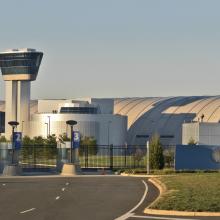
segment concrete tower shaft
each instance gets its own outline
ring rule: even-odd
[[[29,129],[30,113],[30,99],[31,81],[35,80],[37,76],[40,64],[43,56],[43,52],[39,52],[34,49],[24,48],[26,49],[16,49],[8,50],[4,52],[0,53],[0,66],[3,77],[5,81],[5,110],[6,114],[5,119],[5,134],[8,139],[11,134],[11,129],[7,122],[11,121],[18,121],[19,123],[17,130],[23,132],[23,135],[27,134]]]

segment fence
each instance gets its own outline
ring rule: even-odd
[[[115,146],[99,145],[97,146],[81,146],[79,149],[79,157],[81,168],[97,168],[116,169],[139,168],[146,168],[147,162],[147,154],[146,146]],[[12,159],[16,162],[22,167],[23,171],[61,171],[63,163],[66,163],[70,162],[70,148],[63,148],[55,146],[29,146],[22,146],[19,151],[12,151],[12,149],[0,149],[0,174],[2,171],[4,166],[12,161]],[[166,147],[164,149],[165,163],[167,167],[173,167],[174,161],[174,147]],[[14,155],[14,160],[11,156]]]

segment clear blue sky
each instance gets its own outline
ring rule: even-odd
[[[69,0],[2,0],[0,16],[0,49],[27,47],[35,48],[44,52],[44,56],[37,80],[32,83],[32,98],[62,98],[85,97],[117,97],[140,96],[162,96],[220,94],[220,0],[214,0],[98,0],[79,1]],[[4,99],[4,81],[0,79],[0,98]]]

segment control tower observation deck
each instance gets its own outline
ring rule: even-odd
[[[30,91],[31,81],[37,80],[36,79],[43,55],[43,52],[39,52],[34,49],[25,48],[23,49],[11,49],[0,53],[0,66],[3,78],[5,81],[5,115],[6,113],[5,122],[5,134],[8,139],[11,134],[11,129],[7,122],[11,121],[18,121],[19,123],[17,130],[23,132],[23,136],[24,135],[28,134],[30,117]]]

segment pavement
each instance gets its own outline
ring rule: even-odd
[[[219,220],[220,217],[182,217],[174,216],[170,217],[164,216],[153,216],[145,215],[143,211],[159,194],[158,190],[145,178],[139,177],[139,178],[108,175],[99,176],[83,175],[85,176],[69,177],[50,176],[38,177],[26,177],[0,178],[0,220],[70,220],[122,220],[153,219],[176,220],[180,219],[191,220],[197,219],[206,220]]]

